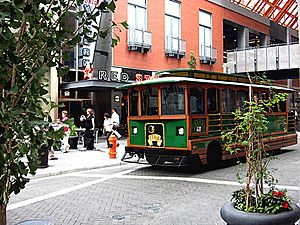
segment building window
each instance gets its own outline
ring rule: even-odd
[[[211,58],[213,53],[212,52],[212,27],[211,14],[207,12],[203,11],[199,11],[199,51],[200,59]]]
[[[142,30],[146,30],[147,29],[146,10],[146,0],[128,0],[128,24],[130,28],[134,28]]]
[[[64,65],[69,67],[71,69],[77,69],[76,60],[77,57],[78,59],[77,48],[78,47],[74,47],[74,48],[67,49],[63,49],[63,61]],[[70,11],[66,12],[65,22],[65,26],[67,27],[69,31],[74,32],[76,31],[78,26],[78,22],[76,19],[75,11],[73,10],[68,10]]]
[[[180,22],[181,24],[180,17],[180,2],[172,0],[165,0],[165,34],[166,40],[165,45],[166,49],[166,53],[185,53],[185,41],[181,40],[181,31]]]
[[[150,50],[152,43],[152,33],[147,31],[147,15],[146,0],[128,0],[128,23],[129,27],[128,34],[128,44],[129,50],[137,50],[137,48],[142,48],[142,50],[146,49]]]

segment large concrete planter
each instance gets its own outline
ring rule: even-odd
[[[238,210],[234,208],[234,203],[230,203],[224,206],[223,206],[220,212],[222,218],[227,224],[228,225],[294,225],[300,218],[300,209],[297,205],[293,204],[292,205],[293,211],[287,211],[275,214],[255,213],[249,213]]]
[[[43,145],[38,149],[39,163],[38,168],[47,168],[49,166],[48,163],[49,148],[45,145]]]
[[[77,136],[69,136],[68,142],[70,146],[70,149],[77,149],[78,147],[77,148],[78,142],[79,137]]]

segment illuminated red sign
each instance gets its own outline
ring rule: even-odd
[[[95,5],[96,5],[96,6],[101,4],[104,0],[84,0],[84,4]]]

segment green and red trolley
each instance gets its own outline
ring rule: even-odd
[[[236,157],[223,150],[221,139],[221,131],[234,127],[233,112],[249,99],[249,83],[247,77],[187,69],[174,70],[159,72],[157,78],[125,85],[119,88],[127,95],[128,103],[128,138],[123,161],[129,161],[133,158],[145,158],[149,164],[160,166],[214,165],[224,160]],[[265,137],[269,150],[276,149],[295,144],[298,140],[295,129],[294,104],[294,91],[288,88],[273,86],[273,91],[288,93],[287,100],[278,104],[278,106],[268,109],[267,117],[270,122],[267,133]],[[269,98],[269,85],[251,84],[255,96],[265,100]]]

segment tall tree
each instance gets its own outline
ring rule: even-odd
[[[0,225],[6,224],[6,208],[11,194],[20,192],[29,180],[28,175],[35,174],[38,164],[38,150],[43,146],[49,147],[61,137],[60,132],[54,131],[47,120],[49,111],[43,110],[43,104],[50,105],[50,108],[56,107],[55,103],[49,102],[45,96],[47,92],[47,74],[51,67],[56,67],[59,76],[63,76],[68,70],[62,63],[62,51],[74,47],[84,39],[93,42],[97,36],[105,38],[108,34],[112,39],[112,46],[117,44],[119,37],[109,32],[119,24],[112,22],[110,27],[101,28],[97,19],[102,11],[115,13],[115,0],[106,1],[100,0],[91,1],[83,0],[0,0],[0,7],[0,133]],[[69,9],[75,10],[75,14],[79,24],[76,30],[72,30],[66,27]],[[82,4],[93,4],[92,10],[86,11]],[[93,26],[96,32],[91,33],[87,26]],[[126,28],[126,21],[122,23]]]

